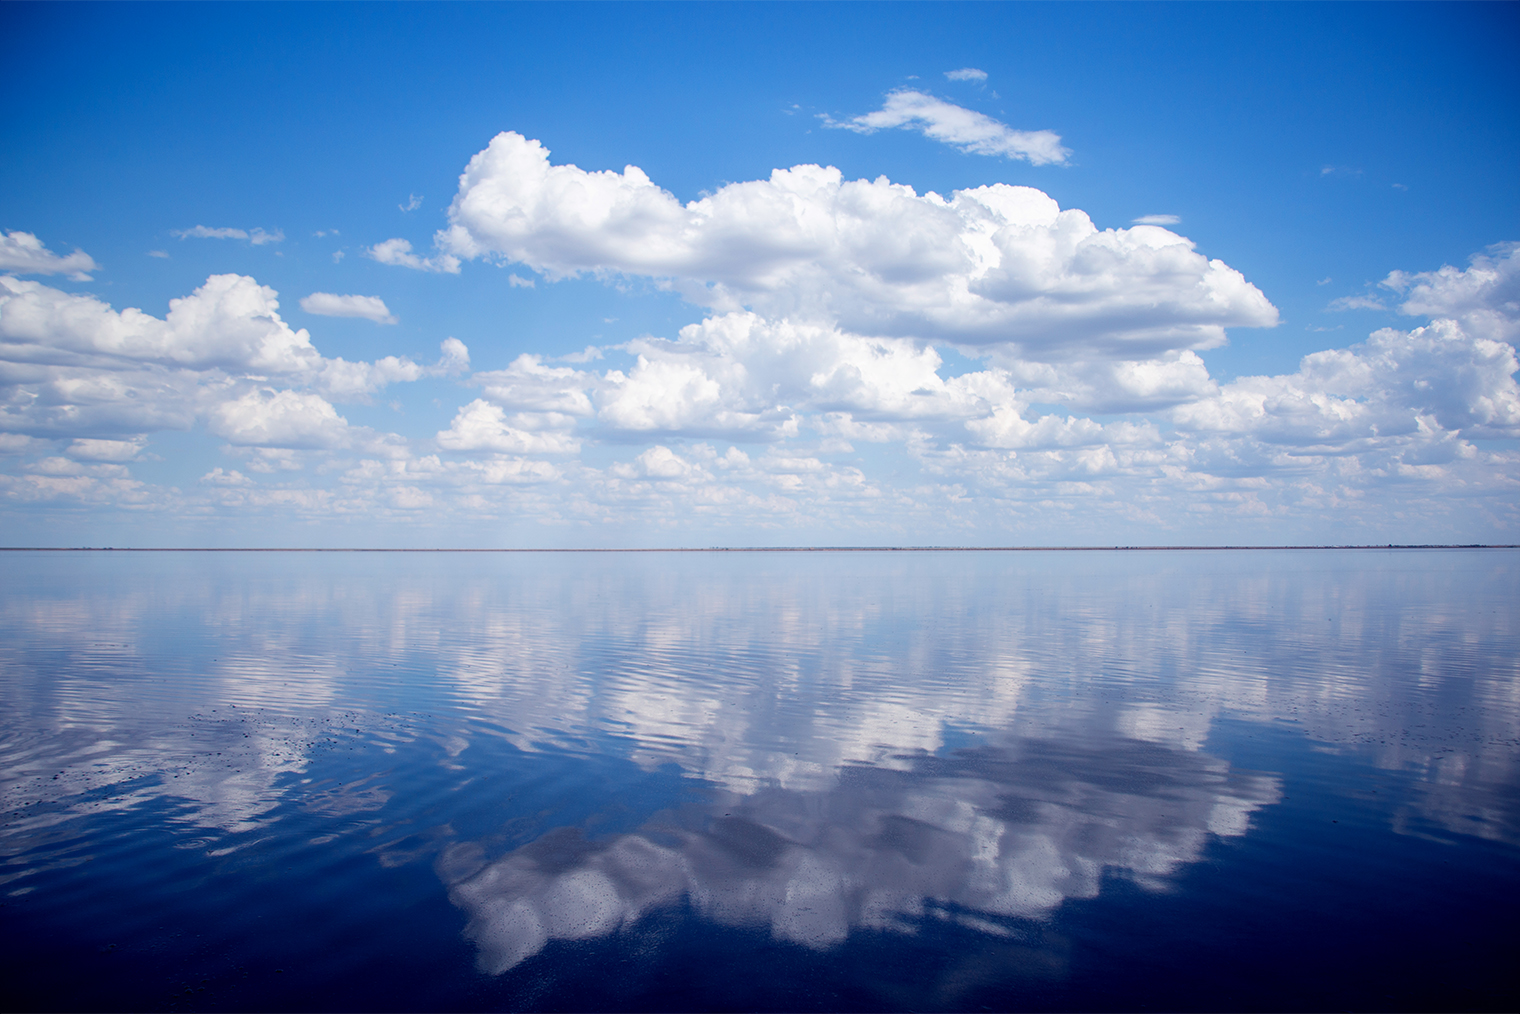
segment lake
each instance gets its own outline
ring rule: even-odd
[[[321,1010],[1133,1010],[1516,1009],[1520,852],[1520,553],[1503,549],[1111,552],[333,553],[7,552],[0,558],[0,973],[8,1009]]]

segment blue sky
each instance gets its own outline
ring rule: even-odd
[[[1513,347],[1520,330],[1516,4],[1485,5],[7,5],[0,11],[5,95],[0,195],[0,518],[6,544],[516,546],[1517,541],[1520,408]]]

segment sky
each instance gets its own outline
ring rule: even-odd
[[[1520,4],[722,4],[91,5],[7,3],[0,18],[0,544],[18,546],[591,547],[1520,543],[1520,114]]]

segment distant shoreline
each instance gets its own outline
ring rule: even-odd
[[[104,552],[165,553],[176,552],[209,553],[787,553],[900,552],[928,553],[959,552],[1148,552],[1167,551],[1374,550],[1520,549],[1520,544],[1367,544],[1363,545],[1187,545],[1119,546],[875,546],[651,548],[390,548],[356,547],[345,548],[255,547],[0,547],[0,552]]]

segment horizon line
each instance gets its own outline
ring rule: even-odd
[[[680,547],[464,547],[140,547],[84,546],[0,546],[0,552],[202,552],[343,553],[704,553],[727,552],[751,553],[826,552],[1099,552],[1325,550],[1363,550],[1520,549],[1520,544],[1389,544],[1246,545],[1000,546],[890,546]]]

